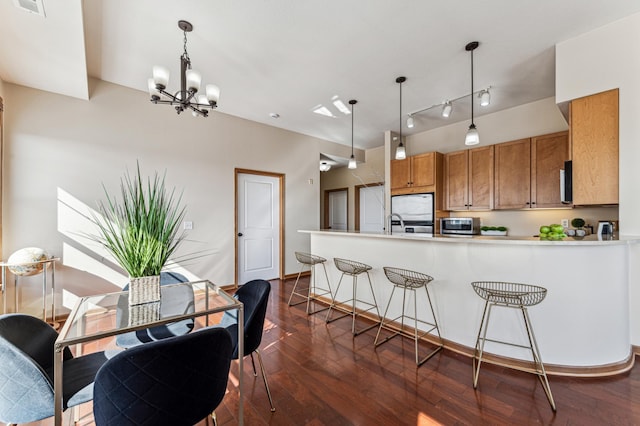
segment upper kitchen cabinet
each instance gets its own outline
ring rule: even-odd
[[[445,201],[446,209],[455,211],[468,210],[492,210],[494,200],[494,146],[487,146],[444,154],[445,172]]]
[[[529,208],[531,205],[531,145],[529,138],[495,145],[495,209],[514,209]]]
[[[564,207],[569,206],[561,202],[560,183],[560,170],[564,169],[564,162],[571,158],[567,131],[531,138],[531,208],[549,208]]]
[[[561,202],[560,191],[560,170],[564,168],[564,162],[570,159],[568,132],[561,132],[495,145],[495,209],[551,208],[567,206]]]
[[[618,107],[619,95],[619,89],[609,91],[573,100],[570,104],[570,125],[573,167],[573,205],[581,205],[619,204],[619,111]]]
[[[434,192],[437,182],[438,173],[442,174],[442,154],[434,152],[431,152],[408,157],[403,160],[391,160],[391,190],[393,195],[427,192]]]
[[[411,156],[403,160],[391,160],[390,164],[391,184],[391,195],[434,192],[435,210],[442,210],[444,209],[443,200],[444,187],[443,170],[443,154],[436,152],[431,152],[422,154]]]

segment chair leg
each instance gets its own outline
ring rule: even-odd
[[[477,340],[476,342],[473,360],[473,388],[477,389],[479,373],[482,359],[488,326],[491,309],[492,305],[487,301],[485,305]],[[484,333],[482,332],[484,327]],[[482,340],[482,343],[479,342]]]
[[[214,426],[217,426],[217,417],[215,412],[214,410],[211,414],[211,416],[213,423]]]
[[[521,308],[530,345],[534,363],[537,371],[536,372],[554,413],[556,410],[556,406],[553,398],[548,380],[535,337],[526,308],[521,306]]]
[[[253,353],[250,354],[253,369],[254,373],[254,377],[257,377],[257,372],[253,355]]]
[[[274,407],[272,398],[270,390],[268,384],[266,373],[260,351],[256,349],[255,353],[257,354],[262,374],[263,379],[269,400],[271,408],[271,412],[275,412],[275,407]]]
[[[305,265],[301,263],[301,267],[299,272],[295,283],[289,298],[288,302],[288,306],[292,306],[292,304],[291,302],[294,295],[294,294],[298,294],[296,293],[296,289],[298,285],[299,279],[304,269]],[[304,302],[300,302],[298,303],[302,303]]]

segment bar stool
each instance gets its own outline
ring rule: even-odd
[[[299,272],[288,302],[288,306],[294,306],[303,303],[307,303],[306,311],[308,315],[314,314],[329,308],[327,307],[310,312],[310,301],[321,301],[319,297],[329,295],[332,301],[333,299],[331,289],[325,265],[326,259],[317,255],[301,252],[295,252],[296,259],[302,265]],[[301,274],[305,267],[305,266],[309,266],[312,273],[312,279],[306,289],[301,289],[305,293],[296,292],[296,290]],[[328,288],[328,290],[324,289],[319,289],[323,292],[319,293],[316,284],[316,265],[322,264]],[[292,304],[292,299],[294,295],[304,298],[302,301]]]
[[[433,280],[433,277],[422,273],[404,269],[388,267],[384,267],[384,272],[388,279],[394,286],[377,333],[376,338],[374,343],[376,347],[399,335],[414,339],[415,349],[415,359],[417,367],[421,365],[443,348],[443,342],[440,333],[428,288],[428,284]],[[427,296],[433,320],[433,323],[423,320],[417,319],[417,289],[424,288]],[[440,344],[432,351],[422,359],[420,360],[419,356],[418,343],[421,338],[433,331],[434,329],[437,333]],[[391,320],[385,321],[390,306],[392,302],[395,290],[401,288],[403,292],[402,303],[402,311],[401,315]],[[407,291],[413,292],[414,305],[413,316],[409,316],[405,314],[405,307],[407,300]],[[395,333],[387,337],[382,341],[378,341],[382,327],[395,331]],[[405,330],[405,318],[414,320],[414,328],[412,332]],[[418,322],[432,327],[420,334],[418,329]],[[389,324],[398,320],[399,318],[401,322],[399,331],[396,327],[389,327]]]
[[[352,316],[352,334],[356,336],[376,326],[380,321],[380,315],[369,273],[372,267],[356,261],[338,258],[334,258],[334,263],[337,269],[342,272],[334,297],[327,313],[325,321],[328,323],[347,316]],[[339,303],[351,302],[351,307],[342,315],[334,318],[330,318],[332,309],[339,309],[345,312],[344,308],[337,307],[336,299],[343,279],[346,274],[352,277],[352,298]],[[366,301],[357,298],[357,288],[358,276],[363,273],[367,276],[371,293],[373,299],[373,303]],[[371,325],[363,329],[356,331],[355,325],[356,317],[374,309],[378,317],[378,321]],[[358,312],[357,307],[358,302],[362,305],[368,306],[368,308]]]
[[[522,369],[522,371],[531,372],[537,375],[541,383],[553,411],[557,411],[535,337],[527,311],[527,307],[537,305],[546,297],[547,292],[545,288],[533,285],[505,282],[479,281],[471,283],[476,293],[485,300],[485,306],[476,342],[473,363],[473,388],[477,388],[479,372],[486,341],[523,348],[531,350],[534,366],[533,370]],[[529,343],[529,346],[522,345],[504,341],[490,339],[486,338],[491,310],[494,306],[519,309],[522,313]]]

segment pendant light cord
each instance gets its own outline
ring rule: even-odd
[[[471,102],[471,113],[472,123],[470,124],[474,125],[474,104],[473,100],[474,86],[474,71],[473,54],[473,50],[471,50]]]
[[[400,144],[402,145],[402,96],[402,81],[400,81],[400,88],[399,107],[399,132]]]
[[[352,125],[351,134],[351,141],[352,149],[351,156],[354,157],[354,111],[354,105],[352,102],[351,104]]]

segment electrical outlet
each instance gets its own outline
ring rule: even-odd
[[[189,221],[184,221],[183,224],[183,229],[186,230],[192,230],[193,228],[193,222]]]
[[[568,228],[569,226],[569,220],[567,219],[561,219],[561,226],[565,227],[563,228]]]

